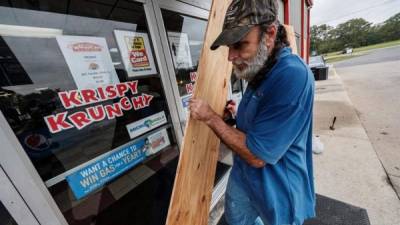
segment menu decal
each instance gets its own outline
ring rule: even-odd
[[[95,37],[73,36],[57,36],[56,39],[59,46],[69,68],[78,89],[85,89],[119,83],[118,77],[114,68],[105,38]]]

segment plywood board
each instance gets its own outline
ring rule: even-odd
[[[293,26],[288,25],[284,25],[284,26],[286,30],[288,39],[290,43],[290,48],[291,46],[292,52],[293,54],[297,54],[298,55],[297,45],[296,42],[296,38]]]
[[[206,225],[208,222],[208,218],[217,161],[220,141],[210,128],[203,123],[195,120],[189,117],[184,136],[172,195],[166,225]],[[221,47],[214,51],[210,51],[210,46],[222,30],[225,13],[229,5],[231,0],[213,0],[209,18],[203,47],[198,69],[198,79],[195,86],[194,97],[206,100],[210,105],[218,114],[222,115],[225,106],[232,67],[228,60],[228,48]]]

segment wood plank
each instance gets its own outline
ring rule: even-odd
[[[290,47],[292,48],[292,53],[298,55],[298,52],[297,47],[295,34],[293,26],[289,25],[284,25],[284,26],[286,30],[288,39],[290,43]]]
[[[166,225],[204,225],[208,224],[209,210],[212,194],[220,141],[210,128],[203,123],[195,120],[189,117],[186,128],[181,151],[172,195]],[[222,115],[226,102],[232,66],[228,61],[228,48],[221,47],[214,51],[210,51],[210,47],[222,30],[223,23],[225,14],[231,0],[213,0],[208,22],[204,43],[199,63],[198,72],[198,77],[193,96],[207,101],[210,105],[218,114]]]

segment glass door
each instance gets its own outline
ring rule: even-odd
[[[0,2],[0,109],[25,152],[68,223],[76,225],[99,224],[164,224],[168,208],[179,153],[163,83],[143,3],[126,0],[64,0],[14,1]]]
[[[176,3],[175,7],[164,7],[166,3],[161,5],[160,14],[160,20],[164,26],[159,26],[161,31],[165,34],[160,34],[162,39],[166,39],[164,42],[166,51],[167,61],[169,63],[171,81],[176,83],[172,84],[174,92],[177,97],[178,107],[180,112],[182,127],[185,127],[188,114],[188,104],[193,92],[195,83],[198,75],[197,70],[202,49],[207,25],[207,21],[206,17],[196,17],[192,15],[197,15],[201,16],[204,9],[197,8],[193,6],[189,7],[181,3]],[[219,184],[230,169],[232,163],[231,156],[231,152],[223,145],[221,145],[219,159],[217,166],[215,182],[215,186]],[[173,1],[168,1],[169,5],[173,5]],[[192,12],[190,16],[188,12]]]

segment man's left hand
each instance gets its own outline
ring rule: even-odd
[[[200,121],[207,122],[216,114],[206,101],[205,101],[201,99],[196,99],[192,97],[190,101],[189,102],[189,108],[191,115],[191,117],[195,119]]]

